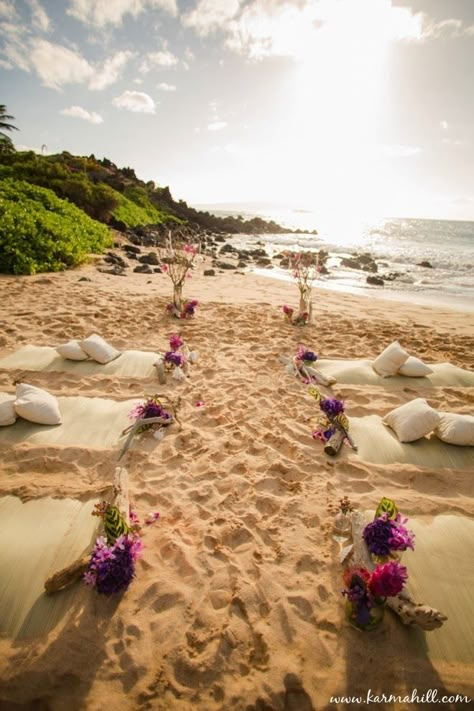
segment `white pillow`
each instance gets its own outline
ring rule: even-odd
[[[14,406],[15,401],[13,397],[12,399],[4,400],[0,403],[0,426],[6,426],[14,424],[17,418]]]
[[[474,446],[474,416],[451,413],[439,412],[440,418],[439,424],[434,431],[435,435],[444,442],[451,444],[465,446]]]
[[[80,346],[88,356],[100,363],[105,364],[115,359],[122,353],[109,344],[100,336],[96,334],[94,334],[80,342]]]
[[[399,369],[405,362],[408,359],[409,355],[400,345],[397,340],[385,348],[385,350],[373,361],[372,366],[376,373],[384,377],[395,375]]]
[[[72,340],[67,343],[56,348],[56,351],[65,359],[77,361],[87,360],[88,354],[83,350],[78,340]]]
[[[54,425],[61,424],[62,419],[57,400],[55,396],[44,390],[28,384],[21,383],[16,386],[16,398],[14,405],[16,413],[23,418],[37,424]]]
[[[398,438],[402,442],[411,442],[421,438],[433,431],[440,421],[440,416],[423,398],[417,398],[393,410],[383,418],[383,422],[394,430]]]
[[[433,370],[428,366],[420,359],[410,355],[403,365],[399,368],[398,373],[405,376],[412,377],[422,377],[433,373]]]

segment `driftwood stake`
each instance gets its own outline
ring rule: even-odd
[[[324,448],[325,453],[331,456],[336,456],[339,452],[341,448],[344,441],[345,437],[344,433],[340,430],[336,430],[334,434],[330,438]]]
[[[80,558],[48,578],[45,582],[44,586],[46,594],[51,594],[63,589],[79,579],[86,572],[91,556],[87,555]],[[127,523],[130,523],[129,510],[128,477],[128,473],[126,469],[122,467],[117,467],[115,471],[113,487],[114,495],[114,503],[120,511]]]
[[[416,602],[406,591],[402,591],[399,595],[387,598],[386,605],[392,609],[400,618],[404,625],[417,625],[427,632],[438,628],[449,618],[441,612],[425,604]],[[367,522],[361,512],[355,511],[351,515],[352,531],[352,536],[354,545],[353,554],[354,563],[366,568],[371,572],[375,567],[367,547],[363,538],[363,530]]]

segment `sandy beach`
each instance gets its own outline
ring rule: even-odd
[[[175,321],[164,313],[172,288],[166,274],[114,276],[98,272],[93,265],[63,273],[21,277],[0,277],[0,359],[26,345],[55,346],[96,332],[120,350],[164,351],[170,334],[178,331],[200,356],[185,383],[159,385],[156,375],[142,377],[0,368],[0,392],[14,394],[14,380],[22,379],[63,398],[100,398],[120,402],[142,399],[145,393],[181,396],[180,427],[172,425],[161,443],[148,436],[134,442],[121,463],[129,471],[131,499],[140,518],[159,510],[161,519],[143,532],[144,553],[134,581],[123,597],[104,598],[79,583],[67,594],[66,603],[45,632],[5,634],[0,638],[0,709],[147,709],[264,711],[361,708],[366,702],[343,703],[335,697],[366,698],[367,693],[408,695],[436,689],[441,694],[474,696],[474,648],[472,591],[474,567],[469,547],[474,512],[472,447],[470,466],[458,467],[368,461],[346,447],[332,460],[310,436],[317,409],[304,384],[286,373],[279,356],[292,356],[302,342],[324,359],[373,359],[394,339],[427,363],[447,363],[474,371],[474,315],[466,313],[338,293],[313,287],[313,323],[300,329],[284,321],[282,304],[298,305],[296,285],[248,273],[222,273],[206,278],[201,263],[186,284],[185,295],[200,302],[194,319]],[[333,506],[345,495],[362,511],[373,511],[383,495],[395,500],[400,511],[414,522],[420,546],[405,555],[407,567],[415,572],[417,555],[431,562],[414,588],[422,601],[444,610],[449,619],[442,629],[426,633],[405,626],[387,609],[383,626],[369,634],[355,631],[345,622],[338,543],[332,538]],[[0,501],[13,496],[25,505],[46,499],[71,500],[86,505],[109,494],[119,450],[108,442],[87,446],[80,444],[48,444],[26,441],[2,446]],[[474,415],[474,386],[413,384],[397,387],[388,381],[383,385],[334,384],[332,393],[345,401],[348,417],[382,416],[411,399],[423,397],[437,410]],[[22,537],[21,512],[8,523],[7,542]],[[375,709],[419,708],[414,704],[372,704]],[[52,526],[45,507],[38,539]],[[17,595],[33,582],[28,567]],[[470,705],[454,702],[442,708],[466,708]]]

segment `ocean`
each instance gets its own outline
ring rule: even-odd
[[[474,312],[474,222],[425,219],[391,218],[357,219],[345,214],[324,218],[309,210],[257,209],[208,209],[215,214],[242,214],[244,218],[255,216],[271,219],[290,229],[317,229],[318,235],[274,234],[253,236],[239,235],[232,238],[231,243],[244,248],[263,244],[270,257],[284,250],[327,250],[330,256],[328,262],[329,274],[321,277],[317,283],[318,287],[374,297],[376,295],[385,298],[465,311]],[[366,283],[367,273],[341,266],[341,258],[356,253],[367,252],[377,260],[380,275],[396,272],[400,275],[393,281],[388,281],[382,286],[371,286]],[[285,270],[275,269],[256,269],[259,273],[270,277],[289,278]],[[419,266],[422,261],[428,261],[433,268]]]

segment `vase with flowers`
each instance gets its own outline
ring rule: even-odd
[[[406,568],[396,561],[392,561],[384,564],[379,564],[371,573],[364,567],[351,567],[344,570],[343,578],[346,588],[341,592],[346,598],[346,618],[351,625],[360,630],[370,630],[376,628],[383,620],[386,598],[398,595],[403,588],[408,576]]]

